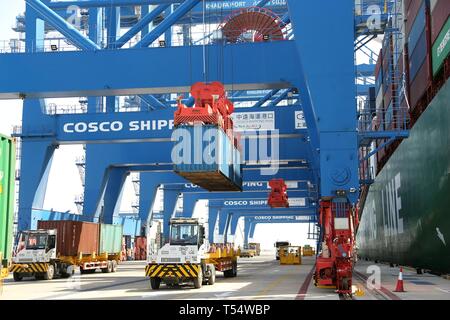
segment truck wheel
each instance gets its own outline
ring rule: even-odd
[[[71,265],[67,266],[65,265],[62,267],[64,267],[62,272],[61,275],[62,278],[69,278],[74,275],[75,271],[73,266]]]
[[[208,283],[209,285],[213,285],[215,282],[216,276],[216,272],[215,267],[212,263],[210,266],[210,276],[208,278]]]
[[[34,276],[36,280],[44,280],[44,273],[36,273]]]
[[[111,273],[112,271],[112,262],[110,261],[108,261],[107,266],[108,267],[104,268],[101,269],[103,273]]]
[[[224,273],[224,277],[227,278],[234,276],[233,275],[233,269],[228,269],[230,270],[226,270],[222,273]]]
[[[203,275],[202,266],[201,268],[200,266],[198,275],[195,279],[194,277],[194,286],[196,289],[200,289],[202,287],[203,279]]]
[[[18,272],[14,272],[13,275],[14,282],[15,281],[21,281],[23,280],[23,276],[19,273]]]
[[[116,272],[117,270],[117,263],[114,259],[112,262],[112,272]]]
[[[47,271],[48,272],[44,273],[44,280],[52,280],[54,278],[55,270],[53,265],[49,264],[48,267]]]
[[[236,277],[237,275],[237,262],[234,262],[233,265],[232,273],[232,277]]]
[[[160,287],[161,282],[161,278],[155,277],[154,278],[150,278],[151,289],[152,288],[154,290],[158,290]]]

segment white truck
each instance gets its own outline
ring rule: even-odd
[[[170,235],[169,242],[166,244],[154,254],[150,253],[145,271],[146,277],[149,277],[152,289],[158,290],[162,281],[168,286],[172,286],[185,283],[193,283],[195,288],[200,288],[205,284],[211,285],[215,283],[216,271],[222,271],[225,277],[233,277],[237,276],[237,262],[238,252],[233,249],[230,245],[220,244],[210,244],[205,235],[205,227],[198,219],[192,218],[173,218],[170,222]]]
[[[74,272],[74,265],[70,262],[61,260],[57,258],[56,249],[56,236],[57,230],[36,230],[32,231],[25,231],[21,233],[17,252],[12,261],[11,269],[15,281],[21,281],[24,276],[34,275],[37,280],[52,280],[55,275],[60,275],[63,277],[70,277]]]
[[[105,273],[115,272],[119,263],[123,226],[74,221],[38,221],[38,230],[27,230],[20,233],[17,246],[16,253],[13,257],[10,269],[15,281],[20,281],[25,277],[33,276],[38,280],[51,280],[55,277],[67,278],[74,274],[76,268],[80,269],[81,274],[93,273],[98,269]]]

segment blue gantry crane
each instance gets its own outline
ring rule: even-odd
[[[332,219],[347,219],[349,224],[357,225],[360,190],[372,180],[362,169],[377,150],[394,141],[408,137],[407,118],[396,128],[380,125],[380,113],[371,109],[369,101],[374,55],[367,47],[367,43],[379,34],[394,34],[398,31],[390,25],[397,0],[377,0],[359,1],[359,7],[351,0],[221,1],[195,0],[89,0],[67,1],[26,0],[26,13],[18,18],[17,31],[25,34],[24,46],[0,55],[0,99],[23,99],[23,125],[14,133],[21,141],[21,167],[18,229],[27,229],[32,225],[33,209],[42,209],[53,154],[60,145],[85,144],[84,169],[84,194],[82,198],[83,220],[113,223],[117,219],[124,182],[131,172],[140,172],[139,211],[136,219],[145,230],[152,218],[151,209],[159,186],[164,188],[164,222],[173,215],[176,201],[182,193],[184,202],[183,216],[191,216],[196,200],[211,199],[210,216],[215,223],[218,216],[222,234],[244,216],[250,222],[257,214],[302,216],[322,227],[320,243],[333,247],[332,235],[325,232]],[[172,138],[175,105],[180,95],[184,95],[183,103],[190,108],[195,103],[188,93],[195,82],[222,82],[236,108],[233,119],[242,134],[243,154],[243,192],[210,194],[200,188],[189,188],[190,183],[173,173]],[[228,207],[224,201],[267,198],[267,182],[274,177],[290,181],[303,181],[308,187],[288,189],[290,196],[306,199],[302,207],[269,209],[263,204],[255,208]],[[319,256],[315,281],[336,286],[341,293],[349,293],[351,285],[352,249],[349,245],[346,256],[334,250],[330,257]],[[50,105],[46,98],[80,98],[80,108],[71,111]],[[277,22],[271,30],[265,30],[250,18],[255,14],[262,14]],[[370,57],[370,63],[355,67],[354,51],[362,51]],[[252,28],[234,29],[233,19],[237,17],[251,17],[242,20]],[[259,145],[258,141],[268,136],[279,145],[267,152],[268,145]],[[353,243],[353,230],[338,235],[343,243]],[[389,112],[398,117],[403,117],[399,104],[394,104]],[[327,272],[344,263],[343,274]],[[79,8],[74,17],[70,15],[69,8]],[[356,106],[355,98],[365,102]]]

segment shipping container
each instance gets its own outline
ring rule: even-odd
[[[6,275],[11,258],[13,243],[13,229],[14,207],[15,170],[15,147],[16,145],[13,139],[0,135],[0,278]]]
[[[381,88],[381,90],[379,90],[376,100],[376,110],[383,110],[384,108],[384,92]]]
[[[417,73],[416,77],[411,81],[410,86],[410,105],[412,110],[414,110],[419,102],[426,93],[430,86],[430,76],[429,71],[430,67],[429,64],[428,59],[426,59],[420,70]]]
[[[143,236],[140,236],[135,238],[135,260],[146,260],[147,258],[147,238]]]
[[[385,108],[388,106],[392,103],[393,91],[393,84],[389,84],[391,85],[386,86],[386,91],[383,100],[384,100],[384,104]]]
[[[433,72],[433,76],[436,76],[438,72],[442,69],[444,63],[450,52],[450,18],[449,18],[442,29],[441,33],[438,36],[432,48],[432,58]]]
[[[120,253],[122,249],[123,226],[119,225],[101,224],[100,227],[100,233],[99,248],[98,253],[103,254],[101,253],[115,254]]]
[[[50,230],[55,229],[57,230],[57,256],[77,256],[81,254],[86,255],[98,254],[100,225],[95,223],[72,221],[38,221],[38,229]]]
[[[410,48],[410,53],[414,52],[416,47],[421,39],[422,35],[426,28],[427,17],[427,13],[428,13],[426,4],[423,2],[418,12],[417,11],[417,15],[414,19],[414,22],[410,31],[407,35],[409,48]],[[410,17],[407,18],[410,19]]]
[[[405,3],[406,18],[405,29],[406,34],[409,35],[411,31],[416,18],[418,15],[420,10],[424,4],[428,9],[429,7],[429,1],[427,0],[406,0]]]
[[[220,128],[214,125],[197,125],[193,126],[183,125],[177,127],[174,133],[176,137],[182,137],[181,141],[176,141],[172,154],[172,158],[174,162],[174,171],[181,176],[193,183],[209,191],[242,191],[242,181],[240,163],[234,163],[240,154],[235,145],[233,140]],[[235,166],[239,167],[235,170]]]
[[[383,52],[384,51],[380,50],[376,64],[375,69],[375,88],[376,94],[377,96],[379,92],[382,88],[383,78],[383,64],[382,66],[383,58]]]
[[[410,58],[410,76],[413,82],[418,72],[425,62],[426,59],[429,59],[428,52],[427,32],[424,30],[414,50],[410,55],[409,60]]]
[[[431,0],[430,6],[431,16],[431,38],[433,44],[441,32],[450,15],[450,0]]]

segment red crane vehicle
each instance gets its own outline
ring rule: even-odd
[[[345,295],[352,295],[352,279],[353,267],[355,259],[355,237],[354,239],[355,230],[358,224],[358,214],[356,208],[350,204],[346,198],[336,198],[331,201],[322,201],[320,205],[319,219],[319,223],[321,227],[321,252],[317,258],[314,277],[316,287],[326,288],[335,287],[338,294]]]

